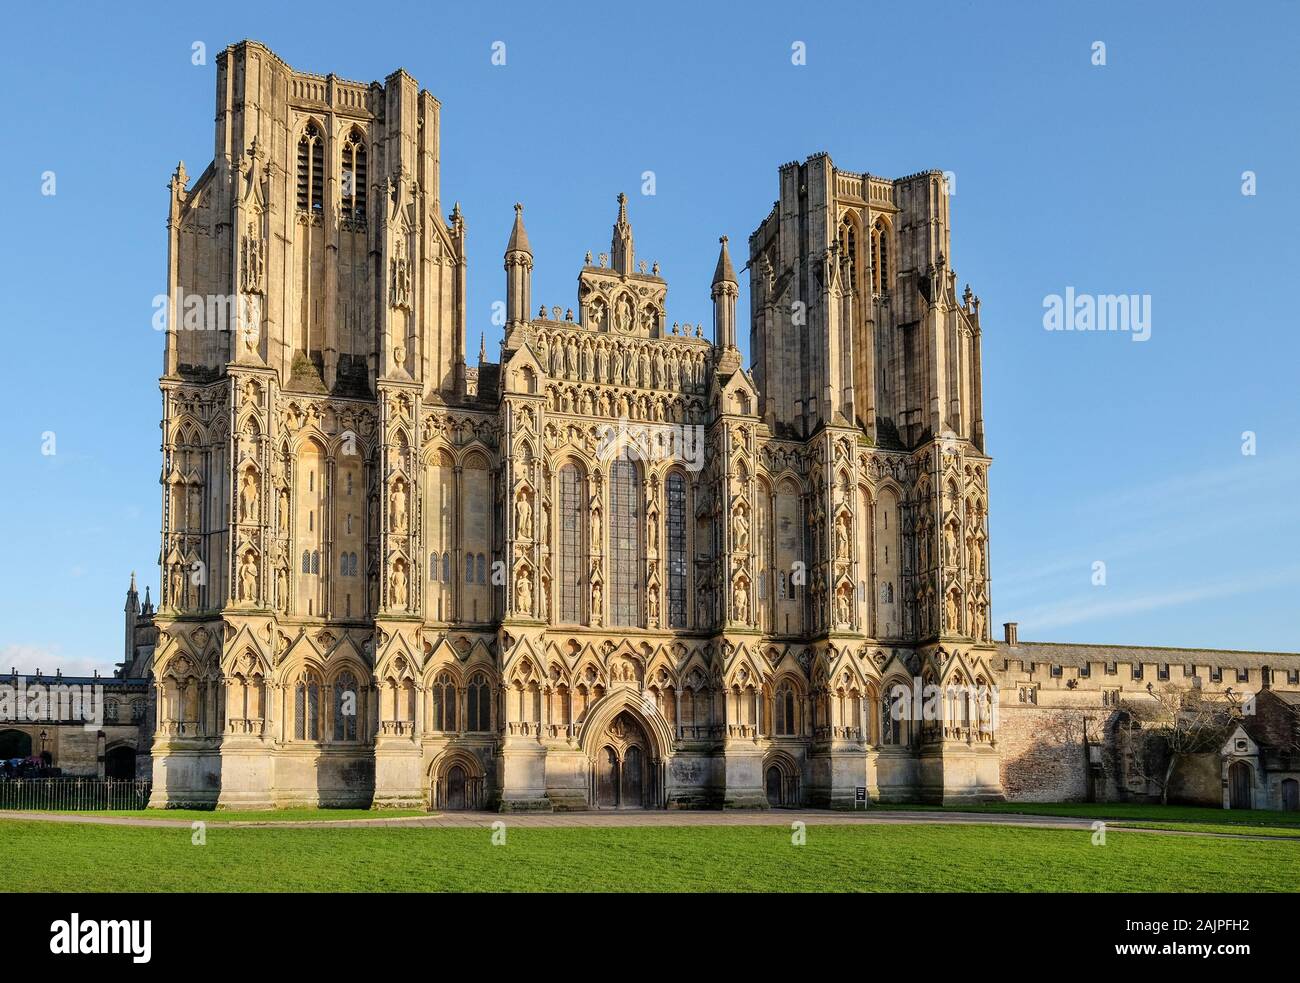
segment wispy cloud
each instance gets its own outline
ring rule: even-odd
[[[1021,615],[1020,622],[1027,633],[1109,618],[1129,616],[1160,609],[1182,606],[1196,602],[1223,598],[1293,584],[1300,583],[1300,568],[1293,567],[1275,571],[1258,577],[1178,588],[1166,591],[1145,593],[1097,600],[1082,597],[1029,609]]]
[[[24,644],[11,643],[0,647],[0,673],[8,673],[11,668],[20,673],[30,674],[40,670],[47,675],[53,675],[58,669],[66,676],[91,676],[96,669],[103,675],[111,675],[116,665],[109,659],[65,655],[60,645]]]

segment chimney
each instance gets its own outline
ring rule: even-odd
[[[1018,622],[1006,622],[1004,625],[1004,640],[1007,645],[1015,647],[1018,643]]]

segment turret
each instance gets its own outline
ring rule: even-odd
[[[611,266],[614,271],[623,274],[631,274],[634,270],[634,249],[632,231],[627,213],[627,196],[621,192],[618,197],[619,208],[618,217],[613,229],[611,245]]]
[[[522,217],[523,205],[516,202],[514,223],[504,257],[504,268],[507,275],[506,334],[515,326],[526,322],[531,308],[531,273],[533,266],[533,257]]]
[[[720,238],[720,252],[711,287],[711,294],[714,306],[714,342],[720,354],[719,370],[729,373],[740,366],[739,352],[736,346],[736,305],[739,290],[735,272],[728,250],[728,239],[725,235]]]

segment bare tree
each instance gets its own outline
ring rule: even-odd
[[[1133,765],[1141,778],[1160,787],[1161,804],[1167,804],[1170,785],[1176,769],[1191,755],[1218,750],[1230,731],[1242,718],[1241,698],[1230,690],[1222,694],[1207,694],[1198,688],[1185,690],[1169,685],[1158,689],[1148,682],[1147,692],[1152,702],[1126,703],[1127,708],[1151,719],[1151,725],[1140,730],[1139,747],[1134,748]]]

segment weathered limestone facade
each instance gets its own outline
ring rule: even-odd
[[[259,807],[295,804],[576,809],[602,807],[851,806],[860,786],[876,801],[968,801],[1001,798],[1009,775],[984,701],[1008,670],[988,631],[988,466],[982,422],[979,301],[951,270],[948,200],[938,171],[892,180],[838,170],[825,154],[780,168],[778,201],[750,239],[752,371],[737,351],[737,278],[724,237],[712,284],[713,336],[671,320],[665,279],[636,253],[627,202],[620,196],[609,252],[586,257],[573,306],[532,309],[530,247],[519,205],[505,250],[506,324],[500,363],[466,364],[466,217],[440,197],[439,102],[402,71],[370,85],[296,72],[260,44],[244,41],[218,56],[215,160],[194,182],[180,165],[171,183],[163,411],[162,577],[153,668],[157,700],[153,803]],[[932,720],[896,720],[887,694],[916,680],[964,695]]]

